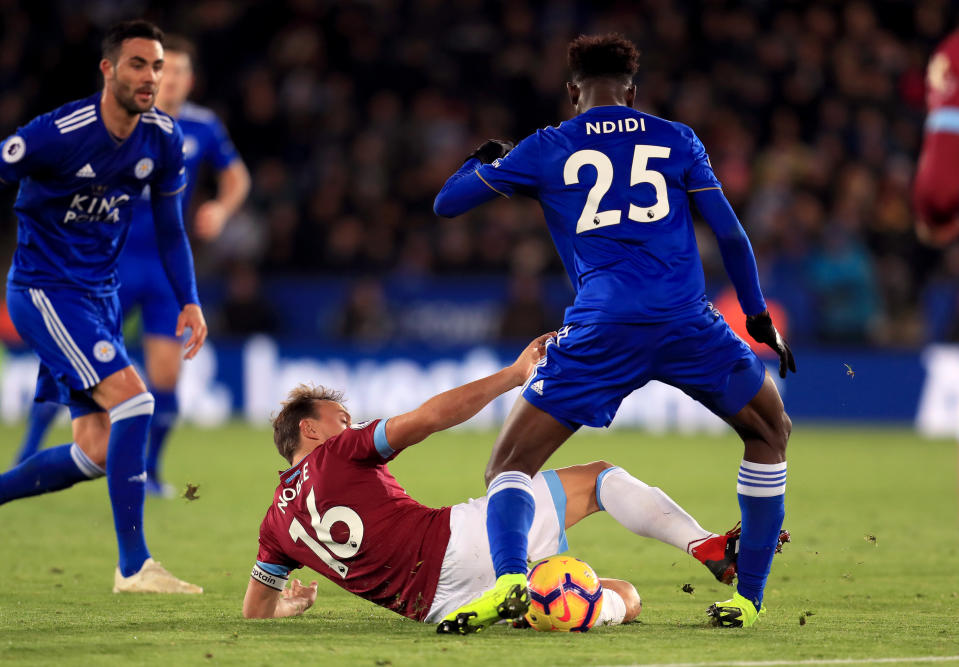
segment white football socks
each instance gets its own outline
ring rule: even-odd
[[[658,487],[651,487],[619,467],[614,467],[603,471],[597,478],[597,499],[601,508],[627,529],[640,536],[652,538],[674,546],[686,552],[689,545],[715,535],[700,526],[697,521],[678,505]]]

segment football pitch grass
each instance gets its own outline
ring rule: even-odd
[[[177,575],[205,587],[203,596],[130,596],[110,593],[116,554],[105,481],[87,482],[68,491],[0,506],[5,577],[0,592],[0,664],[207,664],[470,665],[624,665],[646,663],[741,663],[794,664],[801,661],[880,660],[959,655],[959,538],[956,442],[923,440],[904,429],[855,428],[829,429],[797,424],[790,446],[786,521],[794,539],[776,559],[765,599],[769,610],[756,627],[745,631],[711,628],[704,613],[708,604],[731,596],[702,566],[675,548],[636,537],[601,512],[569,531],[570,553],[589,562],[599,574],[633,581],[645,603],[638,622],[621,627],[597,628],[584,635],[542,634],[499,626],[472,637],[436,636],[434,626],[414,623],[347,594],[321,578],[317,605],[300,618],[246,621],[239,610],[257,548],[257,531],[282,467],[267,431],[238,423],[210,431],[183,426],[173,434],[167,464],[167,477],[179,486],[198,484],[197,499],[147,500],[146,528],[153,555]],[[605,458],[666,491],[711,530],[725,532],[738,518],[734,481],[742,449],[733,436],[660,435],[617,431],[579,433],[552,458],[551,467]],[[390,467],[411,495],[427,504],[451,504],[483,493],[482,473],[494,434],[458,431],[436,436],[402,454]],[[0,427],[0,461],[9,462],[22,430],[16,427]],[[67,441],[67,430],[59,428],[49,442]],[[305,581],[318,577],[306,570],[294,574]]]

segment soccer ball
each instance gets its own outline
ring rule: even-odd
[[[603,587],[593,569],[584,561],[570,557],[555,556],[538,562],[529,573],[530,606],[525,618],[533,628],[540,631],[585,632],[595,623],[601,611]]]

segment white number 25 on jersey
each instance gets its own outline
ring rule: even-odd
[[[311,524],[317,536],[318,540],[309,535],[303,525],[294,516],[289,528],[289,534],[294,542],[301,541],[328,566],[343,578],[347,576],[349,568],[334,557],[347,558],[354,556],[359,550],[363,538],[364,530],[362,519],[353,509],[343,506],[330,507],[321,518],[315,500],[315,491],[311,489],[306,502],[311,518]],[[341,543],[334,540],[331,535],[330,530],[335,522],[342,522],[348,527],[349,533],[345,542]]]
[[[600,151],[588,149],[578,151],[570,155],[564,166],[564,180],[566,185],[579,184],[579,170],[586,165],[592,165],[597,171],[596,182],[590,190],[576,227],[576,234],[601,227],[620,224],[623,211],[614,209],[602,211],[598,210],[602,199],[610,188],[613,178],[613,165],[608,156]],[[651,158],[669,158],[671,147],[647,145],[635,145],[630,180],[630,187],[642,183],[649,183],[655,188],[656,201],[651,207],[641,207],[630,203],[627,218],[638,222],[651,223],[663,218],[670,213],[666,181],[662,173],[647,168],[647,161]]]

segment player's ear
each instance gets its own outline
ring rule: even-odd
[[[104,58],[100,61],[99,68],[105,80],[109,78],[112,73],[113,68],[113,64],[108,58]]]
[[[636,92],[636,88],[635,84],[631,84],[627,86],[625,93],[625,101],[627,106],[632,107],[634,103]]]
[[[566,83],[567,90],[571,104],[575,107],[577,106],[581,94],[581,90],[579,86],[571,81]]]
[[[310,439],[314,439],[318,436],[316,427],[311,418],[302,418],[298,424],[301,435]]]

